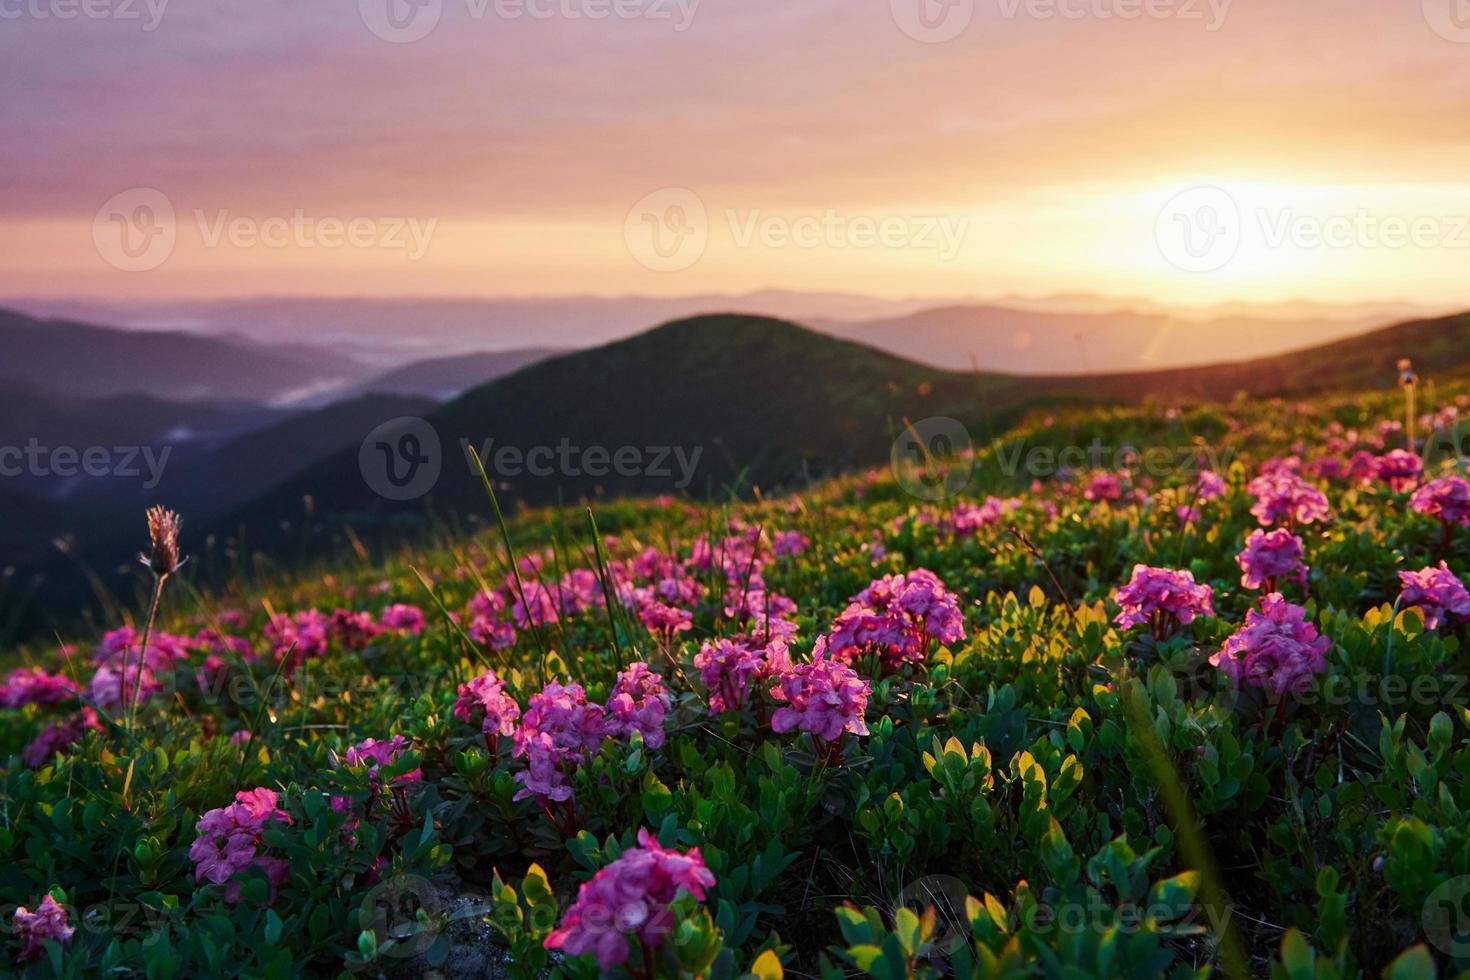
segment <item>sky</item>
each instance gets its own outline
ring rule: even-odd
[[[0,0],[0,295],[119,301],[271,295],[437,297],[590,294],[680,295],[774,288],[933,297],[1086,292],[1178,303],[1393,300],[1462,306],[1470,242],[1470,0],[528,0]]]

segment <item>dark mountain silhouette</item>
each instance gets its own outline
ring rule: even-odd
[[[372,368],[349,357],[301,346],[269,347],[236,338],[207,337],[183,332],[121,330],[64,320],[46,320],[0,310],[0,382],[20,383],[57,395],[94,399],[120,394],[145,393],[159,399],[195,399],[268,401],[362,380],[372,373]]]
[[[445,401],[474,388],[566,351],[552,348],[522,348],[510,350],[473,353],[421,360],[372,378],[358,386],[359,392],[416,396]]]

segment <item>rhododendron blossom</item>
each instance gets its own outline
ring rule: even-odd
[[[946,645],[962,641],[966,636],[963,619],[956,597],[947,591],[939,577],[920,567],[905,574],[891,575],[873,582],[834,620],[827,646],[833,659],[850,663],[861,659],[870,652],[877,653],[884,671],[897,670],[903,663],[923,663],[934,641]]]
[[[344,649],[359,651],[364,649],[378,636],[382,633],[383,629],[369,612],[361,611],[351,611],[337,608],[330,619],[330,633]]]
[[[307,660],[322,656],[327,651],[329,621],[315,609],[297,613],[294,617],[281,613],[272,616],[265,628],[264,635],[271,648],[274,660],[279,664],[284,664],[283,673],[291,674]]]
[[[1251,482],[1248,489],[1257,500],[1251,511],[1263,527],[1269,527],[1284,520],[1297,524],[1309,524],[1328,520],[1331,513],[1327,499],[1321,491],[1292,474],[1262,475]]]
[[[553,680],[540,692],[531,696],[515,734],[514,756],[527,758],[528,768],[516,774],[515,778],[522,786],[515,799],[534,797],[561,802],[571,799],[572,791],[565,781],[566,775],[589,756],[598,752],[609,732],[609,726],[603,707],[587,700],[584,688],[574,683],[562,684]]]
[[[1375,474],[1378,479],[1388,484],[1393,492],[1398,493],[1406,491],[1414,486],[1423,470],[1423,461],[1417,454],[1401,449],[1396,449],[1375,459]]]
[[[49,940],[64,945],[70,942],[76,929],[68,926],[68,912],[48,894],[44,896],[34,912],[23,906],[17,908],[12,919],[12,933],[23,945],[17,961],[25,962],[38,958],[44,950],[44,943]]]
[[[1202,470],[1199,474],[1196,486],[1196,499],[1200,502],[1207,502],[1225,496],[1229,489],[1227,482],[1217,473],[1211,470]]]
[[[1398,573],[1403,587],[1402,606],[1418,608],[1424,615],[1427,629],[1436,629],[1453,619],[1462,620],[1470,619],[1470,594],[1459,577],[1442,561],[1437,567],[1430,566],[1418,571],[1402,571]]]
[[[102,731],[103,727],[95,711],[90,707],[83,707],[80,711],[61,720],[50,722],[22,752],[22,761],[31,768],[39,768],[54,756],[65,751],[79,740],[90,730]]]
[[[1263,598],[1261,609],[1249,611],[1244,626],[1227,640],[1220,652],[1210,658],[1210,663],[1220,669],[1238,686],[1243,684],[1264,689],[1276,697],[1302,692],[1310,685],[1312,678],[1326,670],[1325,655],[1332,645],[1330,639],[1320,636],[1315,627],[1307,621],[1305,608],[1288,603],[1278,592]]]
[[[347,750],[344,760],[348,766],[367,766],[370,779],[376,787],[380,780],[380,767],[390,766],[413,747],[411,742],[402,735],[396,735],[385,741],[369,738]],[[423,774],[419,768],[393,778],[393,786],[420,782]]]
[[[253,866],[265,872],[271,884],[272,893],[289,875],[289,867],[284,860],[259,854],[266,825],[273,820],[291,825],[292,819],[277,806],[278,795],[270,790],[261,788],[237,793],[233,804],[209,811],[198,821],[197,830],[199,835],[189,849],[189,858],[195,862],[195,880],[226,885],[226,902],[238,902],[241,884],[233,876]]]
[[[1447,527],[1459,526],[1463,527],[1470,526],[1470,483],[1457,475],[1429,481],[1414,492],[1409,504],[1414,511],[1437,519]]]
[[[496,736],[510,736],[514,734],[517,720],[521,713],[519,705],[515,700],[504,692],[504,683],[492,669],[458,687],[458,697],[453,710],[454,715],[469,724],[479,724],[484,734]]]
[[[15,669],[7,675],[0,689],[0,708],[15,709],[31,705],[52,705],[76,696],[78,692],[77,686],[69,679],[60,675],[52,675],[37,667]]]
[[[781,734],[797,728],[825,742],[833,742],[847,732],[865,736],[868,732],[864,717],[871,690],[870,684],[844,663],[827,657],[826,644],[819,639],[812,662],[794,664],[779,677],[771,692],[773,699],[784,703],[771,718],[772,730]]]
[[[664,720],[673,700],[664,687],[662,678],[651,671],[645,662],[635,662],[619,674],[607,702],[608,730],[612,737],[627,738],[635,731],[641,733],[644,743],[651,749],[660,749],[665,741]]]
[[[1115,598],[1121,610],[1114,621],[1119,628],[1128,629],[1145,624],[1149,625],[1155,636],[1161,639],[1171,633],[1176,625],[1190,625],[1197,616],[1214,616],[1213,591],[1209,585],[1197,584],[1191,571],[1154,568],[1140,564],[1135,566],[1131,581],[1117,592]]]
[[[416,635],[422,632],[425,626],[425,616],[420,608],[405,604],[394,604],[386,608],[379,617],[379,625],[384,629],[408,635]]]
[[[600,971],[611,971],[630,959],[630,936],[648,950],[658,949],[673,932],[675,922],[671,906],[682,893],[701,901],[716,881],[697,848],[684,852],[663,848],[652,834],[640,828],[637,847],[629,848],[580,887],[577,898],[567,911],[558,927],[544,941],[546,949],[558,949],[568,956],[594,955]]]
[[[1280,591],[1275,586],[1283,579],[1295,580],[1305,587],[1307,580],[1307,569],[1303,563],[1304,545],[1302,539],[1283,528],[1270,531],[1256,530],[1248,538],[1245,549],[1238,555],[1237,561],[1243,571],[1242,584],[1246,589],[1259,589],[1266,586],[1270,592]]]
[[[1096,502],[1119,502],[1123,496],[1123,483],[1117,475],[1109,473],[1103,473],[1095,476],[1084,491],[1083,495],[1086,500]]]
[[[694,665],[700,672],[700,681],[709,693],[710,713],[737,711],[746,704],[751,696],[763,688],[762,682],[780,674],[790,668],[791,663],[786,640],[778,635],[763,643],[745,636],[707,641],[694,658]]]

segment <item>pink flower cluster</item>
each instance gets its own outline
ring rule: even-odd
[[[492,669],[458,687],[458,697],[453,710],[454,715],[470,725],[479,724],[485,735],[508,736],[514,734],[517,720],[521,713],[519,705],[515,700],[504,692],[504,683]]]
[[[517,773],[515,778],[522,786],[515,799],[535,797],[544,801],[567,802],[574,794],[567,780],[568,774],[599,749],[607,734],[608,726],[602,706],[588,700],[583,687],[574,683],[562,684],[553,680],[540,692],[531,696],[520,726],[514,734],[515,741],[514,756],[527,758],[527,769]]]
[[[694,658],[694,665],[700,672],[700,681],[709,693],[709,703],[713,714],[740,710],[753,694],[764,688],[764,683],[790,668],[791,663],[786,640],[777,635],[764,643],[743,635],[706,642]]]
[[[1413,487],[1416,483],[1423,470],[1423,460],[1416,454],[1403,449],[1396,449],[1377,458],[1374,465],[1375,474],[1378,479],[1388,484],[1394,493],[1401,493]]]
[[[379,624],[383,629],[407,635],[417,635],[423,631],[426,623],[423,611],[417,607],[405,604],[395,604],[387,607],[380,616]]]
[[[1212,470],[1203,470],[1198,474],[1196,498],[1201,503],[1211,501],[1226,496],[1229,491],[1229,486],[1225,479]]]
[[[105,634],[94,658],[97,668],[88,686],[87,697],[90,702],[109,711],[116,711],[131,704],[135,696],[140,706],[165,690],[165,680],[171,680],[175,664],[188,658],[188,642],[185,638],[157,632],[150,635],[147,651],[142,651],[142,636],[131,627],[123,627]]]
[[[1402,600],[1403,606],[1419,608],[1423,612],[1427,629],[1436,629],[1453,619],[1464,620],[1470,619],[1470,596],[1460,578],[1442,561],[1437,567],[1430,566],[1418,571],[1402,571],[1398,573],[1403,587]]]
[[[1105,502],[1114,503],[1121,500],[1124,493],[1123,482],[1118,475],[1111,473],[1102,473],[1094,476],[1083,493],[1085,499],[1092,502]]]
[[[1266,586],[1269,592],[1279,592],[1277,585],[1283,580],[1295,580],[1305,588],[1307,581],[1307,570],[1304,564],[1304,542],[1288,529],[1280,528],[1268,532],[1257,528],[1248,538],[1245,549],[1238,555],[1237,561],[1243,571],[1242,584],[1245,588],[1255,590]]]
[[[849,663],[859,660],[870,652],[876,652],[885,671],[897,670],[905,663],[921,663],[927,658],[932,643],[953,644],[966,637],[963,617],[957,599],[933,572],[920,568],[878,579],[851,600],[851,604],[834,621],[827,647],[833,659]]]
[[[7,675],[0,689],[0,708],[16,709],[31,705],[52,705],[76,696],[78,692],[77,686],[70,680],[60,675],[52,675],[37,667],[15,669]]]
[[[659,948],[676,926],[671,906],[682,892],[702,901],[716,882],[697,848],[684,852],[663,848],[649,831],[639,830],[638,845],[627,850],[580,887],[578,895],[559,926],[544,940],[546,949],[560,949],[567,956],[593,955],[601,971],[608,972],[625,963],[630,957],[629,937],[635,937],[647,950]]]
[[[864,717],[872,686],[845,663],[828,657],[827,647],[824,638],[817,641],[813,662],[794,664],[781,675],[771,693],[774,699],[784,703],[772,716],[772,729],[779,734],[798,728],[825,742],[835,741],[846,731],[860,736],[868,733]]]
[[[1211,664],[1219,668],[1238,686],[1244,684],[1265,689],[1276,697],[1303,691],[1314,677],[1326,670],[1325,655],[1332,641],[1321,636],[1313,625],[1306,621],[1306,609],[1289,603],[1277,592],[1262,600],[1262,609],[1248,612],[1245,625],[1226,641],[1221,651],[1210,658]]]
[[[1470,483],[1457,475],[1428,482],[1415,491],[1410,501],[1411,508],[1416,512],[1435,518],[1447,526],[1470,526]]]
[[[635,662],[619,675],[607,702],[608,734],[616,738],[629,738],[635,730],[641,734],[644,744],[655,750],[662,747],[666,738],[664,722],[673,700],[663,685],[663,679],[649,669],[646,663]]]
[[[369,778],[375,787],[380,787],[380,767],[392,765],[405,753],[413,749],[412,743],[402,735],[396,735],[385,741],[369,738],[348,749],[345,756],[345,762],[349,767],[364,766],[368,767]],[[422,781],[422,773],[419,768],[394,777],[393,787]]]
[[[25,764],[32,768],[39,768],[54,756],[65,751],[79,740],[90,730],[102,731],[103,727],[95,711],[90,707],[83,707],[80,711],[61,720],[48,723],[32,742],[23,750],[22,757]]]
[[[12,919],[12,934],[22,943],[22,949],[18,957],[18,962],[27,962],[40,956],[44,949],[43,943],[49,940],[65,945],[73,938],[75,928],[68,926],[68,912],[48,894],[41,901],[34,912],[23,906],[17,908]]]
[[[956,535],[972,535],[983,529],[997,526],[1008,515],[1019,509],[1021,504],[1019,499],[1002,500],[990,495],[981,505],[964,502],[956,505],[950,515],[950,522]]]
[[[273,820],[291,825],[291,817],[277,807],[277,794],[271,790],[259,788],[237,793],[234,804],[208,811],[197,823],[198,837],[189,849],[189,858],[195,862],[195,880],[226,885],[225,901],[233,903],[239,900],[240,884],[233,876],[253,866],[261,869],[270,880],[272,892],[290,875],[286,860],[259,854],[266,825]]]
[[[265,628],[264,635],[271,648],[275,663],[284,663],[283,673],[292,674],[307,660],[319,657],[326,653],[329,640],[329,629],[333,624],[316,609],[301,611],[294,616],[281,613],[272,616]]]
[[[1332,516],[1327,499],[1321,491],[1289,472],[1264,473],[1249,484],[1249,492],[1257,499],[1251,510],[1263,527],[1269,527],[1284,520],[1294,524],[1308,524],[1327,521]]]
[[[1198,616],[1214,616],[1213,591],[1209,585],[1197,584],[1191,571],[1156,568],[1138,564],[1134,569],[1130,582],[1118,591],[1115,598],[1121,610],[1114,622],[1120,628],[1127,629],[1146,624],[1150,626],[1155,637],[1161,639],[1172,633],[1177,625],[1189,625]]]

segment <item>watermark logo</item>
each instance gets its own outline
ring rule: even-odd
[[[1422,0],[1422,10],[1426,22],[1433,31],[1441,37],[1455,43],[1470,43],[1470,0]]]
[[[443,0],[358,0],[359,13],[363,22],[371,33],[382,40],[392,43],[411,43],[427,37],[437,26],[442,15]]]
[[[963,34],[973,21],[976,9],[976,0],[890,0],[890,11],[895,22],[903,33],[918,42],[936,44],[953,40]]]
[[[973,444],[965,426],[957,420],[947,417],[930,417],[908,426],[892,444],[890,458],[896,481],[910,496],[929,501],[942,500],[956,495],[968,485],[974,468]]]
[[[1422,919],[1425,935],[1438,950],[1456,960],[1462,960],[1470,956],[1470,876],[1458,876],[1442,883],[1430,895],[1423,909]]]
[[[399,417],[378,426],[365,438],[359,449],[358,460],[361,474],[368,487],[383,498],[396,501],[406,501],[418,499],[433,489],[441,474],[443,461],[441,444],[437,432],[426,420],[416,417]]]
[[[627,214],[624,225],[624,238],[630,253],[644,267],[657,272],[677,272],[690,268],[700,260],[707,247],[709,236],[708,212],[700,196],[688,188],[665,188],[653,192],[640,199]]]
[[[373,934],[379,955],[391,958],[416,958],[427,953],[438,937],[442,923],[443,903],[433,883],[421,876],[400,874],[380,882],[365,895],[358,914],[359,929]]]
[[[159,190],[151,188],[133,188],[118,193],[103,204],[94,217],[92,234],[94,244],[100,256],[112,266],[126,272],[149,271],[162,265],[172,255],[177,239],[177,227],[174,208],[168,197]]]
[[[1242,221],[1239,205],[1229,193],[1219,187],[1196,187],[1178,193],[1167,202],[1158,215],[1155,226],[1155,239],[1161,254],[1175,267],[1187,272],[1202,273],[1218,271],[1230,263],[1239,251],[1242,239]]]

